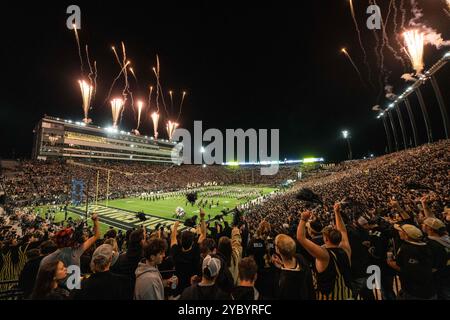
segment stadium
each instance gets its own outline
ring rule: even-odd
[[[281,300],[354,300],[372,301],[450,300],[450,124],[448,115],[450,42],[440,20],[448,18],[450,7],[444,0],[439,6],[419,1],[395,1],[381,5],[382,31],[360,29],[366,7],[351,0],[335,6],[336,11],[347,15],[338,38],[332,31],[326,44],[316,39],[292,56],[293,44],[282,36],[271,37],[267,50],[254,49],[266,45],[265,25],[248,10],[239,15],[202,6],[201,11],[169,5],[174,14],[183,16],[173,27],[161,14],[151,26],[165,25],[152,48],[147,42],[150,33],[141,20],[122,16],[116,7],[105,9],[111,17],[122,18],[129,29],[109,21],[96,5],[60,7],[72,13],[64,26],[43,31],[42,37],[59,45],[36,46],[50,61],[35,62],[31,73],[43,80],[25,92],[36,99],[5,99],[4,147],[0,161],[0,301],[60,300],[76,302],[90,300],[169,300],[176,306],[189,307],[188,301],[200,301],[208,306],[215,301],[255,301],[262,306]],[[263,7],[262,17],[271,17],[273,12],[288,15],[274,30],[294,39],[296,19],[281,8]],[[187,28],[189,46],[165,40],[177,27]],[[95,18],[81,28],[77,16],[87,10]],[[235,128],[237,145],[224,141],[222,134]],[[202,120],[206,130],[200,142],[196,140],[196,122]],[[238,54],[230,51],[229,36],[243,47]],[[17,61],[29,55],[20,43],[16,46]],[[60,13],[42,12],[52,23],[61,20]],[[280,64],[269,71],[260,68],[271,59]],[[205,33],[204,23],[217,33],[218,40]],[[129,37],[106,48],[112,37]],[[186,10],[198,20],[192,21],[182,15]],[[329,31],[318,27],[318,35],[327,36]],[[53,59],[62,59],[65,63],[57,67]],[[249,21],[263,29],[255,32]],[[266,84],[266,76],[279,82]],[[269,166],[277,169],[269,174],[264,173]],[[338,19],[333,11],[326,17]],[[206,22],[200,19],[204,15],[212,18]]]

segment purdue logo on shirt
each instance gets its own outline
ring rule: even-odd
[[[420,262],[421,261],[411,258],[408,260],[409,265],[410,264],[419,264]]]

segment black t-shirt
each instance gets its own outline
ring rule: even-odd
[[[354,279],[360,278],[364,278],[367,274],[367,267],[369,264],[369,253],[368,248],[362,243],[370,240],[368,231],[360,228],[352,227],[348,227],[348,234],[350,245],[352,251],[351,260],[351,272]]]
[[[234,288],[232,293],[231,296],[233,300],[263,300],[262,296],[261,295],[256,288],[252,287],[250,287],[238,286]]]
[[[126,275],[127,276],[134,281],[135,277],[135,271],[138,265],[142,258],[140,249],[133,250],[128,250],[127,252],[120,254],[115,264],[111,267],[111,271],[116,274]]]
[[[430,247],[426,244],[416,244],[409,242],[404,242],[401,246],[397,254],[396,262],[400,269],[400,277],[402,290],[415,297],[424,299],[431,298],[435,292],[433,281],[432,266],[433,268],[433,256]]]
[[[269,253],[268,246],[272,243],[266,243],[266,241],[262,239],[256,238],[254,239],[250,240],[247,250],[248,257],[249,256],[253,256],[254,259],[258,267],[258,270],[261,270],[267,267],[266,262],[267,257],[264,256],[269,255]]]
[[[434,276],[435,282],[437,286],[450,286],[450,265],[448,264],[450,260],[450,248],[445,247],[436,240],[428,239],[428,245],[430,246],[433,256],[433,268],[438,270],[434,272]]]
[[[374,264],[385,263],[386,259],[387,252],[389,248],[390,239],[393,237],[393,233],[392,229],[389,224],[389,226],[380,226],[373,229],[369,231],[369,240],[371,244],[371,249],[370,251],[371,255],[371,259]]]
[[[176,244],[171,247],[171,255],[173,259],[176,271],[176,274],[179,280],[177,291],[182,292],[186,288],[190,286],[190,280],[193,275],[197,274],[200,257],[200,252],[198,244],[195,241],[191,249],[185,252],[180,245]]]
[[[312,277],[312,273],[308,263],[301,255],[296,255],[297,263],[297,268],[293,269],[282,269],[277,272],[277,276],[275,278],[275,298],[282,300],[314,300],[315,296]]]
[[[75,299],[80,300],[131,300],[133,296],[133,285],[129,278],[125,276],[112,273],[108,271],[107,272],[95,273],[81,283],[81,290],[77,290],[74,296]]]

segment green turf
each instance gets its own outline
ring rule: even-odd
[[[177,207],[185,209],[186,215],[182,220],[186,219],[199,214],[199,208],[197,204],[193,206],[187,202],[184,196],[178,197],[167,197],[163,200],[149,201],[140,199],[136,197],[122,199],[110,200],[106,204],[106,201],[100,201],[98,205],[107,205],[110,207],[138,212],[143,211],[144,213],[166,218],[173,218]],[[226,197],[204,197],[199,194],[198,201],[202,199],[208,199],[208,204],[203,208],[206,213],[207,217],[213,218],[224,210],[229,210],[234,209],[237,205],[245,203],[253,198],[241,199]],[[263,194],[267,194],[277,189],[268,187],[231,186],[223,188],[236,191],[237,189],[243,192],[250,189],[259,189]],[[55,222],[57,223],[64,220],[64,212],[57,212],[55,216]],[[68,211],[68,218],[72,217],[73,220],[77,221],[83,218],[79,215]],[[100,223],[100,228],[102,236],[108,230],[109,226],[104,223]],[[231,222],[233,218],[232,215],[225,216],[225,221]],[[43,217],[46,211],[49,206],[42,206],[43,210],[41,216]],[[209,208],[209,203],[213,200],[214,205]],[[92,219],[87,222],[92,226]],[[217,201],[219,201],[219,206],[216,206]]]
[[[138,197],[112,200],[108,201],[108,205],[105,201],[99,202],[99,204],[117,208],[139,212],[140,211],[149,214],[167,218],[173,218],[177,207],[183,208],[186,213],[185,219],[199,214],[199,208],[197,204],[193,206],[186,201],[186,197],[181,196],[179,197],[171,197],[154,201],[141,200]],[[208,199],[208,204],[203,207],[203,210],[213,218],[216,214],[221,214],[222,210],[229,210],[234,209],[237,205],[245,203],[252,199],[240,199],[225,197],[203,197],[199,195],[198,200],[204,199]],[[238,188],[244,191],[247,189],[260,189],[264,194],[268,194],[276,189],[265,187],[260,188],[240,186],[236,186],[232,188]],[[213,200],[213,206],[209,207],[210,200]],[[219,200],[219,206],[215,205]],[[233,217],[228,216],[230,220]]]
[[[57,223],[64,221],[65,216],[64,211],[57,211],[55,215],[55,218],[54,222]],[[74,221],[79,221],[83,218],[79,215],[68,211],[67,218],[71,217]],[[102,235],[108,231],[109,227],[108,225],[100,222],[99,227],[100,225],[100,231]],[[45,214],[49,208],[54,207],[52,206],[48,205],[46,206],[42,206],[37,208],[41,208],[44,210],[38,215],[45,219]],[[93,223],[91,219],[88,220],[88,225],[92,227]],[[37,212],[36,209],[35,212]]]

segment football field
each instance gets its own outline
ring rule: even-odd
[[[199,214],[200,206],[205,211],[207,220],[212,220],[217,215],[222,214],[222,211],[228,211],[233,209],[237,206],[257,198],[262,195],[269,194],[277,189],[268,187],[233,186],[216,188],[212,194],[210,190],[206,190],[202,192],[198,192],[197,202],[193,205],[187,201],[185,195],[163,194],[159,194],[159,199],[155,199],[155,195],[146,198],[134,197],[104,201],[100,201],[96,204],[92,202],[89,206],[89,212],[95,212],[100,216],[100,220],[103,224],[124,230],[142,225],[152,229],[159,224],[160,225],[170,226],[177,220],[176,215],[177,208],[183,210],[186,214],[179,220],[182,222],[191,217]],[[79,216],[80,218],[85,216],[85,205],[68,208],[72,213]],[[143,212],[146,218],[145,222],[141,220],[135,215],[139,212]],[[223,220],[231,222],[234,217],[231,215],[226,215]]]

